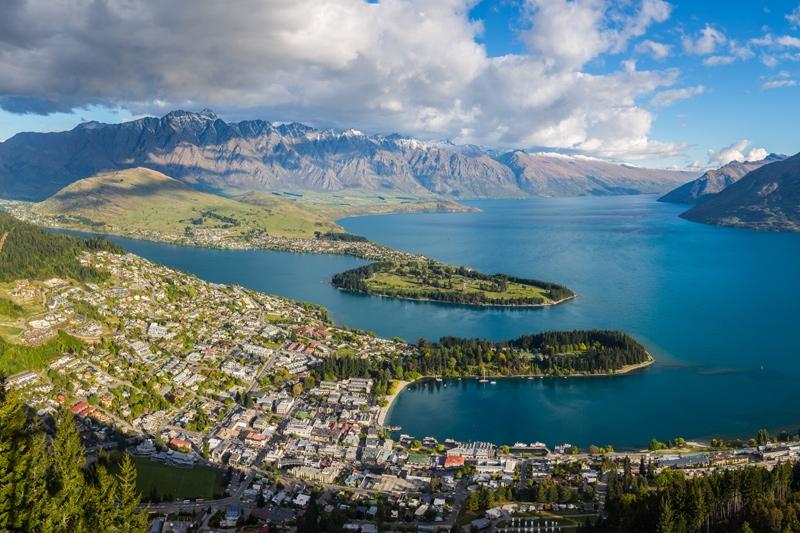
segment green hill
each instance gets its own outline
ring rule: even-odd
[[[295,202],[275,197],[270,202],[259,205],[246,204],[226,197],[199,191],[159,172],[144,168],[103,173],[71,183],[46,200],[35,205],[33,209],[35,213],[56,218],[60,224],[77,229],[123,234],[146,232],[183,233],[187,227],[193,230],[209,229],[228,235],[238,235],[254,230],[264,230],[272,235],[286,237],[312,237],[315,231],[329,231],[339,229],[328,217],[299,205]]]
[[[81,253],[88,250],[106,250],[118,252],[123,251],[119,246],[101,238],[82,239],[64,235],[50,233],[32,224],[21,221],[4,212],[0,212],[0,282],[23,278],[34,279],[42,279],[50,277],[72,278],[81,281],[88,281],[103,278],[103,274],[81,264],[79,258]]]

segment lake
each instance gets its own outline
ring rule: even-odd
[[[472,380],[419,385],[398,395],[387,420],[412,435],[491,440],[500,443],[531,441],[612,444],[625,447],[645,444],[651,438],[749,435],[759,429],[800,428],[800,393],[795,387],[800,374],[800,316],[800,235],[756,232],[706,226],[679,219],[683,206],[658,203],[653,196],[612,197],[468,202],[481,212],[382,215],[341,220],[347,230],[383,244],[487,272],[501,272],[563,283],[578,293],[578,298],[555,307],[538,309],[491,309],[394,300],[339,292],[327,283],[333,273],[365,263],[350,257],[301,255],[264,251],[227,251],[189,248],[117,238],[127,249],[150,259],[191,272],[209,281],[232,283],[325,305],[336,322],[410,340],[452,335],[500,339],[548,329],[607,328],[628,331],[648,347],[658,363],[633,375],[602,378],[499,380],[496,385],[479,385]]]

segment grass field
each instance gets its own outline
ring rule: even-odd
[[[523,302],[544,304],[553,302],[550,291],[545,287],[532,283],[523,283],[524,280],[513,280],[500,276],[484,276],[460,268],[433,262],[419,261],[415,262],[391,264],[372,273],[364,280],[368,291],[375,294],[418,299],[456,298],[467,302],[478,302],[486,304],[519,304]]]
[[[227,197],[195,190],[181,182],[156,171],[141,168],[100,174],[74,182],[46,200],[34,206],[33,211],[39,214],[55,217],[62,224],[78,229],[93,231],[136,230],[151,232],[182,233],[185,228],[224,230],[227,234],[236,235],[255,230],[267,231],[271,235],[286,237],[313,237],[315,231],[323,232],[340,229],[330,218],[289,199],[276,196],[267,199],[260,204],[246,203]]]
[[[237,236],[256,230],[278,237],[313,238],[316,232],[343,231],[335,222],[339,218],[351,215],[409,211],[465,210],[459,204],[432,196],[420,197],[396,194],[382,195],[356,192],[340,193],[246,192],[239,190],[220,191],[216,194],[200,191],[157,171],[144,168],[135,168],[103,173],[74,182],[44,201],[32,206],[33,213],[54,218],[60,225],[79,230],[124,234],[137,232],[183,234],[184,230],[215,230],[226,236]]]
[[[232,197],[248,204],[268,206],[277,201],[294,203],[332,223],[342,217],[372,214],[407,212],[442,211],[467,211],[471,209],[453,201],[436,197],[432,195],[421,196],[393,193],[378,194],[373,192],[360,191],[330,192],[249,192],[243,194],[231,190]]]
[[[145,499],[151,499],[153,495],[157,495],[160,499],[184,499],[197,498],[210,499],[224,490],[226,475],[224,470],[201,466],[197,466],[191,469],[172,466],[142,458],[134,458],[137,470],[137,485]]]
[[[415,278],[405,274],[391,273],[377,273],[367,279],[367,286],[374,292],[392,292],[413,294],[419,291],[442,291],[457,290],[461,293],[470,294],[481,294],[486,298],[492,300],[501,300],[507,298],[541,298],[546,301],[550,299],[547,291],[539,287],[512,282],[508,282],[504,290],[494,290],[489,283],[479,280],[464,277],[456,274],[447,276],[437,280],[440,284],[447,284],[448,288],[437,287],[431,284],[424,279]]]

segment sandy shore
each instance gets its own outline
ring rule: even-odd
[[[632,372],[640,369],[645,368],[653,364],[656,360],[650,355],[649,359],[641,363],[623,366],[620,370],[613,373],[616,374],[624,374]]]
[[[392,394],[386,397],[387,403],[385,407],[381,408],[378,418],[378,425],[384,425],[384,421],[392,404],[396,398],[411,382],[407,381],[399,380],[395,380],[393,383],[395,384],[394,391]]]

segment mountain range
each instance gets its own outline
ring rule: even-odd
[[[725,188],[722,192],[695,206],[681,215],[684,219],[725,226],[744,227],[762,230],[783,231],[800,231],[800,153],[783,160],[765,165],[752,171],[736,182]]]
[[[148,117],[118,124],[86,122],[69,131],[52,133],[20,133],[0,144],[0,197],[41,201],[73,182],[103,172],[146,166],[196,188],[212,190],[242,189],[260,191],[340,191],[353,190],[447,196],[455,199],[545,196],[564,196],[663,193],[696,177],[698,173],[640,168],[577,156],[516,151],[501,153],[474,146],[461,146],[448,142],[427,142],[399,135],[367,135],[354,130],[321,130],[297,123],[274,123],[261,120],[225,122],[208,109],[200,112],[172,111],[161,118]]]
[[[709,170],[697,179],[680,186],[661,197],[658,201],[674,203],[696,204],[705,201],[740,179],[750,172],[759,168],[764,165],[784,160],[787,156],[773,153],[761,160],[755,161],[733,161],[717,169]]]

